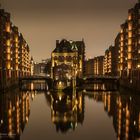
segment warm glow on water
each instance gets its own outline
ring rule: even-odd
[[[51,118],[51,110],[46,101],[44,94],[40,94],[35,97],[35,98],[31,105],[31,112],[29,121],[27,125],[23,134],[21,135],[21,139],[32,139],[37,140],[45,138],[53,139],[53,140],[57,139],[62,140],[67,138],[68,139],[80,139],[87,140],[87,136],[89,138],[97,138],[101,140],[105,137],[107,140],[111,139],[115,140],[116,138],[114,130],[112,125],[112,121],[105,112],[103,103],[98,103],[92,99],[90,99],[87,97],[85,97],[84,102],[85,105],[84,120],[82,124],[78,123],[74,131],[71,127],[64,134],[60,131],[56,132],[56,128],[55,124],[52,123]]]
[[[121,91],[122,92],[96,92],[77,92],[73,91],[73,93],[55,92],[41,92],[33,91],[29,92],[21,91],[16,91],[11,91],[8,93],[0,94],[0,114],[1,112],[0,121],[0,133],[2,138],[7,137],[13,137],[14,139],[18,138],[22,140],[42,140],[47,139],[60,140],[69,139],[67,140],[76,139],[80,139],[84,140],[91,139],[103,140],[104,138],[108,140],[127,139],[134,139],[139,138],[139,135],[135,135],[140,133],[139,129],[140,123],[140,96]]]

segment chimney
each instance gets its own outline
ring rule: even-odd
[[[60,46],[59,45],[59,40],[56,40],[56,47]]]

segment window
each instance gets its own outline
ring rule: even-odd
[[[128,52],[131,52],[132,51],[132,47],[130,46],[128,46]]]
[[[128,69],[131,69],[132,67],[132,66],[131,62],[128,62]]]
[[[132,30],[132,23],[129,23],[128,28],[128,30]]]
[[[10,40],[9,39],[6,41],[6,45],[9,46],[10,46]]]
[[[125,43],[121,42],[121,46],[123,46],[123,44]]]
[[[130,52],[128,55],[128,59],[132,59],[132,56]]]
[[[122,42],[124,38],[122,34],[121,36],[121,40]]]
[[[6,23],[6,32],[10,32],[10,23]]]
[[[131,20],[132,19],[132,15],[133,14],[129,13],[128,18],[128,20]]]
[[[128,32],[128,37],[131,38],[132,36],[132,32]]]
[[[131,45],[132,44],[132,40],[130,39],[128,39],[128,45]]]

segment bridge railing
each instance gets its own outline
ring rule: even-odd
[[[119,79],[121,77],[117,76],[113,76],[103,75],[91,75],[87,76],[84,76],[83,78],[84,80],[89,79]]]
[[[18,78],[21,80],[24,79],[52,79],[50,77],[46,76],[40,76],[35,75],[31,76],[26,76]]]

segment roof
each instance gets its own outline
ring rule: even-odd
[[[53,52],[63,53],[66,52],[68,53],[78,51],[78,53],[82,54],[83,51],[84,53],[85,46],[84,41],[67,41],[66,39],[62,39],[59,43],[59,41],[57,41],[56,47]]]
[[[72,47],[70,42],[64,39],[56,46],[56,47],[53,52],[62,52],[60,53],[65,52],[73,52]]]

